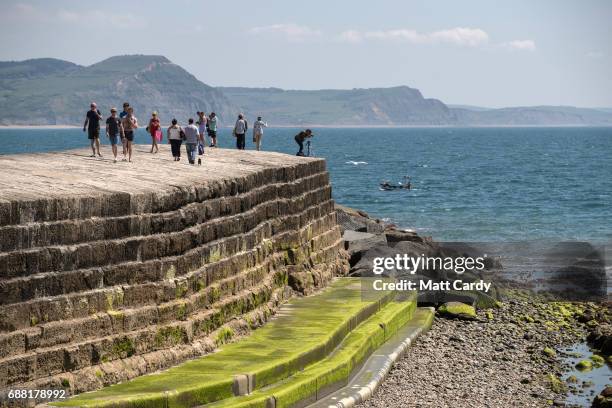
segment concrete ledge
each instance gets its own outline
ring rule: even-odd
[[[435,312],[433,308],[418,308],[412,320],[381,347],[373,353],[360,370],[345,387],[320,399],[316,403],[309,405],[309,408],[350,408],[369,399],[388,374],[393,365],[400,359],[418,336],[431,327]]]

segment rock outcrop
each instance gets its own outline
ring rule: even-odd
[[[238,335],[265,322],[283,300],[295,293],[307,294],[327,284],[334,275],[347,274],[348,258],[344,251],[324,160],[272,153],[208,150],[201,167],[171,161],[165,145],[157,156],[147,154],[144,147],[137,147],[135,164],[89,159],[86,151],[0,157],[0,359],[0,392],[11,388],[44,389],[69,389],[71,394],[91,390],[163,368],[208,352],[227,340],[227,334]]]
[[[376,258],[392,258],[406,255],[413,258],[424,257],[454,258],[481,255],[478,250],[467,245],[456,246],[435,242],[431,238],[418,235],[415,231],[401,229],[394,225],[385,223],[378,219],[371,217],[365,212],[336,204],[337,219],[343,233],[344,245],[350,256],[350,276],[373,277],[373,263]],[[477,308],[489,308],[497,305],[497,290],[493,285],[489,293],[473,290],[419,290],[418,299],[420,305],[441,305],[447,302],[461,302]],[[420,268],[413,273],[409,273],[403,270],[385,268],[384,276],[415,281],[452,282],[460,278],[463,282],[475,282],[484,278],[477,273],[469,270],[460,275],[441,268],[428,269]],[[501,268],[501,263],[485,260],[485,269],[489,271]]]

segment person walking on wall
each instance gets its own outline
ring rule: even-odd
[[[260,150],[262,138],[263,136],[263,127],[267,127],[267,123],[263,122],[261,116],[259,116],[253,125],[253,142],[255,143],[256,149],[258,152]]]
[[[198,119],[196,123],[198,125],[198,129],[200,136],[200,140],[204,143],[202,144],[206,144],[206,137],[208,125],[208,119],[206,116],[205,112],[197,112],[198,116]]]
[[[150,153],[159,153],[158,142],[162,141],[162,132],[158,115],[156,111],[153,111],[151,119],[150,117],[149,123],[146,130],[150,133],[152,141],[151,149]]]
[[[167,130],[167,135],[168,141],[171,146],[172,155],[175,161],[180,161],[180,154],[181,156],[180,150],[183,139],[184,133],[182,128],[178,124],[177,119],[172,119],[172,124]]]
[[[190,118],[188,121],[189,124],[183,130],[185,137],[185,143],[189,164],[194,165],[196,157],[198,143],[200,142],[201,138],[198,128],[194,123],[194,119]]]
[[[121,137],[121,140],[125,139],[124,132],[122,124],[122,120],[117,116],[117,109],[113,107],[111,110],[111,116],[107,118],[106,123],[106,134],[110,141],[114,158],[114,163],[118,162],[117,161],[117,145],[119,142],[119,137]]]
[[[90,110],[86,114],[86,118],[83,127],[84,132],[87,130],[90,142],[92,153],[91,157],[96,157],[96,153],[101,158],[99,137],[100,129],[100,120],[103,118],[99,110],[98,110],[95,102],[90,103]]]
[[[128,107],[127,114],[122,120],[122,124],[124,131],[126,142],[126,150],[128,157],[129,162],[133,161],[132,160],[132,146],[136,129],[139,127],[137,118],[134,116],[132,107]]]
[[[237,149],[241,150],[245,150],[245,135],[248,129],[248,125],[245,119],[243,114],[239,114],[238,119],[235,124],[233,132],[236,139],[236,143]]]
[[[307,130],[302,131],[295,136],[295,140],[299,147],[299,150],[296,155],[299,156],[304,156],[304,143],[305,139],[313,137],[312,131],[309,129],[305,129]]]
[[[130,106],[128,102],[124,102],[123,104],[123,108],[122,112],[119,113],[119,117],[122,121],[128,113],[127,111]],[[126,159],[126,147],[127,141],[124,136],[122,139],[122,143],[123,161],[127,160]]]
[[[217,145],[217,133],[218,119],[215,113],[216,112],[211,112],[209,117],[208,120],[208,134],[211,140],[210,147],[216,147]]]

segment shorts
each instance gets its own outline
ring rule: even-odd
[[[217,131],[215,130],[208,130],[208,133],[209,137],[213,137],[213,138],[217,136]]]
[[[109,135],[109,137],[111,145],[116,145],[121,142],[120,141],[119,135]]]
[[[134,138],[134,132],[131,130],[127,130],[124,132],[125,136],[125,137],[128,141],[133,142]]]
[[[89,128],[88,131],[88,138],[92,140],[94,139],[98,139],[99,137],[100,129],[98,128],[92,128],[94,129]]]

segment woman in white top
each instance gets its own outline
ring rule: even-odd
[[[183,137],[183,130],[178,124],[176,119],[172,119],[172,124],[167,130],[167,137],[171,147],[172,154],[175,162],[180,160],[180,154]]]

